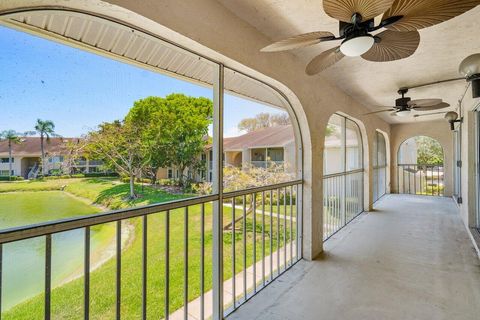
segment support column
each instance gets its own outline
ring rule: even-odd
[[[223,234],[222,230],[223,214],[223,165],[222,161],[223,149],[223,109],[224,87],[224,65],[218,65],[217,72],[214,82],[214,99],[213,104],[214,108],[213,127],[213,185],[213,193],[218,194],[219,199],[213,203],[213,224],[212,228],[213,234],[213,254],[212,252],[213,262],[212,271],[213,277],[212,281],[213,299],[213,309],[212,320],[223,320]]]

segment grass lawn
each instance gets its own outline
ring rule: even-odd
[[[101,205],[113,210],[130,207],[181,199],[193,196],[194,195],[177,195],[171,194],[145,186],[142,192],[142,188],[139,184],[135,186],[136,190],[142,196],[134,200],[125,200],[129,194],[129,185],[125,183],[120,183],[118,179],[110,178],[80,178],[78,179],[65,179],[38,181],[6,182],[0,184],[0,193],[6,192],[27,191],[44,191],[61,190],[64,186],[64,190],[72,194],[89,200],[93,203]]]
[[[45,183],[46,188],[58,189],[66,185],[65,191],[111,208],[121,208],[179,199],[190,195],[173,195],[146,187],[140,198],[130,202],[122,201],[128,193],[128,185],[107,179],[71,179],[67,180],[54,180],[43,182],[25,182],[0,184],[0,192],[25,190],[42,191],[41,184]],[[165,212],[148,215],[148,296],[148,317],[153,319],[162,318],[164,314],[165,268]],[[140,217],[127,221],[135,228],[133,240],[127,248],[123,248],[122,257],[122,319],[139,319],[141,315],[141,291],[142,275],[141,271],[142,221]],[[171,210],[170,231],[170,307],[171,312],[183,306],[184,262],[184,209]],[[111,259],[91,274],[91,319],[113,319],[115,311],[115,259]],[[54,319],[83,319],[83,277],[52,290],[52,310]],[[200,235],[200,205],[189,207],[188,218],[188,252],[189,262],[188,266],[189,300],[197,298],[200,294]],[[41,319],[43,314],[43,296],[39,295],[2,314],[2,319]],[[211,290],[212,282],[212,207],[210,203],[205,205],[205,291]],[[246,218],[247,266],[253,264],[253,230],[256,229],[257,251],[257,260],[261,259],[261,216],[257,215],[257,225],[253,226],[252,215]],[[232,275],[232,230],[227,230],[224,234],[224,277],[228,280]],[[235,237],[236,273],[243,268],[243,255],[242,220],[236,223]],[[283,220],[280,220],[281,229],[277,230],[277,221],[274,217],[272,221],[272,237],[273,251],[277,248],[277,235],[278,231],[283,244]],[[270,242],[268,209],[266,207],[266,254],[269,254]],[[231,222],[232,208],[225,207],[224,226]],[[237,209],[235,213],[236,219],[242,215],[242,211]],[[291,236],[287,231],[287,241]],[[288,230],[291,225],[287,222]]]

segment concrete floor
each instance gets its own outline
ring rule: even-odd
[[[480,262],[452,200],[447,198],[401,195],[386,195],[376,205],[376,211],[362,215],[325,243],[325,254],[314,262],[301,261],[231,315],[227,320],[266,319],[270,320],[281,319],[358,319],[379,320],[396,319],[400,320],[415,319],[456,319],[480,320]]]

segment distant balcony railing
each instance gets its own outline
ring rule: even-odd
[[[56,246],[56,234],[76,230],[83,230],[83,267],[83,286],[78,288],[84,292],[76,297],[83,306],[82,319],[95,318],[92,298],[96,293],[91,288],[92,260],[94,256],[92,242],[93,227],[113,223],[116,229],[112,238],[115,245],[113,252],[115,289],[100,298],[113,303],[108,307],[114,311],[116,319],[124,318],[203,319],[210,319],[214,308],[221,308],[226,316],[301,259],[302,209],[302,179],[274,185],[224,193],[222,207],[218,203],[222,198],[217,194],[80,217],[0,230],[0,276],[6,262],[21,265],[22,261],[3,261],[2,250],[8,245],[27,239],[35,238],[43,240],[46,246],[35,254],[44,254],[44,289],[40,299],[44,300],[42,312],[45,319],[61,317],[62,311],[52,305],[52,299],[59,299],[56,295],[52,295],[52,281],[56,275],[52,263],[52,247]],[[140,261],[138,267],[142,276],[140,286],[125,284],[122,262],[125,245],[123,229],[138,220],[141,245],[132,247],[137,249]],[[131,290],[138,290],[137,294],[141,299],[140,315],[124,314],[132,311],[123,306],[127,286]],[[154,299],[148,289],[152,264],[160,264],[161,268],[155,270],[155,278],[162,283],[163,299]],[[222,270],[224,282],[218,287],[210,281],[213,274]],[[149,256],[152,244],[162,248],[159,256]],[[223,306],[214,306],[212,296],[223,295]],[[151,244],[148,231],[153,229],[160,243]],[[217,254],[221,255],[218,260],[211,257]],[[2,296],[10,294],[3,288]],[[220,254],[213,248],[222,248]],[[0,315],[3,302],[0,298]]]
[[[103,161],[101,160],[75,160],[74,162],[74,166],[87,166],[87,164],[90,166],[99,166],[103,165]]]
[[[284,161],[276,161],[269,160],[265,161],[252,161],[250,162],[252,166],[260,168],[267,168],[271,167],[275,165],[283,165],[284,163]]]
[[[399,193],[406,194],[412,194],[436,196],[444,196],[444,168],[443,164],[436,165],[420,164],[399,164],[397,167],[397,188]]]

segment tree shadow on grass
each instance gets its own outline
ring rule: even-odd
[[[95,202],[106,206],[111,209],[115,209],[160,203],[188,198],[194,196],[190,194],[171,194],[164,191],[155,189],[149,186],[135,185],[135,191],[137,198],[133,199],[129,198],[130,194],[129,184],[123,183],[111,187],[100,192],[95,201]]]

